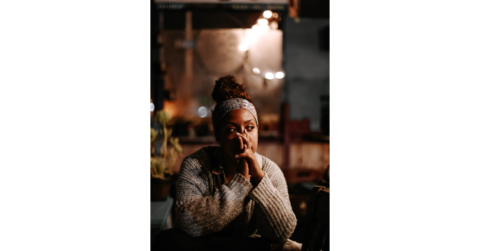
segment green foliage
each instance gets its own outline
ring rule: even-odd
[[[151,160],[151,173],[153,177],[155,177],[164,178],[165,170],[165,168],[163,160],[160,159],[155,157],[152,157]]]
[[[155,144],[158,139],[158,133],[155,129],[151,129],[151,173],[152,177],[161,178],[173,175],[173,171],[172,168],[176,161],[178,157],[182,152],[182,148],[177,137],[172,137],[172,129],[167,127],[168,122],[171,120],[171,115],[163,110],[156,113],[155,119],[161,123],[163,128],[160,133],[163,137],[162,143],[162,147],[160,150],[160,155],[158,156],[155,155]],[[168,148],[169,143],[171,147],[169,152]]]
[[[179,143],[179,139],[175,137],[174,138],[170,138],[170,143],[173,147],[173,148],[177,153],[181,153],[183,149],[182,148],[180,144]]]
[[[156,129],[151,128],[150,133],[151,131],[151,142],[156,142],[158,139],[158,131],[154,130]]]
[[[150,133],[151,139],[151,156],[153,157],[155,153],[155,143],[157,142],[158,138],[158,131],[154,130],[156,129],[151,128],[150,132],[151,134]]]
[[[155,120],[156,120],[162,124],[165,124],[169,122],[172,116],[168,113],[163,110],[159,111],[158,111],[155,116]]]

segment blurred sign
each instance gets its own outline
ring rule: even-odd
[[[288,11],[288,0],[263,0],[259,1],[247,0],[183,0],[155,0],[156,5],[159,10],[171,10],[194,9],[228,9],[242,11],[260,11],[264,10],[281,11]]]
[[[196,45],[194,40],[187,40],[181,39],[177,39],[174,41],[174,45],[175,49],[186,49],[195,47],[195,45]]]
[[[330,0],[289,0],[289,16],[294,17],[319,18],[329,18],[329,6]]]

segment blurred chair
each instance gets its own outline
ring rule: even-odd
[[[288,184],[292,184],[310,182],[316,182],[321,175],[321,171],[317,169],[307,168],[296,168],[294,169],[288,169],[283,171],[284,173],[285,178]]]
[[[310,195],[310,199],[307,206],[306,221],[302,251],[329,251],[329,240],[330,236],[329,231],[329,195],[330,191],[329,186],[329,169],[328,167],[323,178],[319,183],[319,185],[315,186]]]
[[[169,229],[173,227],[173,214],[172,216],[173,211],[174,199],[170,196],[164,201],[151,201],[151,243],[155,239],[158,234],[163,230]]]

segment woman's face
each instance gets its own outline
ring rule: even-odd
[[[256,152],[258,141],[258,128],[254,117],[249,111],[242,109],[239,109],[228,112],[222,120],[222,122],[218,132],[216,136],[217,141],[221,146],[223,150],[223,153],[232,158],[238,153],[243,152],[240,148],[240,142],[237,135],[237,132],[245,134],[245,129],[247,137],[250,141],[252,147],[252,151]]]

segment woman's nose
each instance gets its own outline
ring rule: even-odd
[[[246,128],[245,128],[241,129],[241,131],[243,133],[238,132],[236,133],[237,135],[246,134],[247,133]]]

